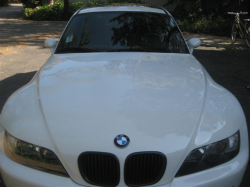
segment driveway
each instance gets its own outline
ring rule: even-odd
[[[20,13],[22,7],[16,8],[18,6],[13,6],[5,8],[0,8],[0,93],[0,111],[9,96],[15,91],[27,83],[28,83],[35,73],[46,61],[50,55],[50,50],[43,47],[44,40],[48,37],[58,38],[62,32],[66,22],[43,22],[27,21],[19,19],[21,14]],[[231,45],[230,38],[226,37],[219,37],[208,35],[198,35],[185,33],[185,38],[199,37],[202,41],[202,45],[194,51],[194,55],[208,71],[215,81],[229,90],[236,96],[241,104],[246,115],[247,121],[250,125],[250,91],[246,88],[250,83],[250,49],[246,47],[245,40],[238,40],[235,45]],[[248,165],[241,187],[249,187],[250,181],[250,165]],[[11,8],[15,14],[10,14]],[[0,183],[0,187],[4,187],[3,183]],[[248,130],[250,130],[250,128],[248,124]]]
[[[22,4],[10,4],[9,6],[5,7],[0,7],[0,19],[20,19],[22,16],[23,11],[23,7]]]

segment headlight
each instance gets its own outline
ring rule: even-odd
[[[51,151],[42,147],[25,142],[21,140],[19,140],[15,138],[8,133],[6,131],[5,136],[5,143],[4,141],[5,148],[5,152],[8,157],[14,161],[21,164],[35,169],[54,174],[66,177],[69,177],[56,155]]]
[[[199,148],[192,151],[188,156],[182,166],[179,170],[176,175],[176,177],[178,177],[190,174],[204,170],[217,166],[226,162],[234,158],[239,152],[240,137],[239,132],[235,133],[235,134],[228,138],[218,142],[205,146]]]

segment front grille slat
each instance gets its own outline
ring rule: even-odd
[[[125,183],[129,186],[145,186],[152,185],[158,182],[162,177],[165,171],[167,163],[167,160],[165,155],[159,152],[140,152],[138,153],[134,153],[128,156],[125,162],[124,173],[124,179]],[[92,152],[85,152],[80,155],[78,159],[78,163],[80,172],[84,180],[91,184],[98,186],[107,186],[112,187],[118,185],[120,180],[120,169],[119,162],[116,156],[112,154],[108,153]]]
[[[119,184],[120,176],[120,169],[119,162],[116,156],[112,154],[108,153],[92,152],[86,152],[81,154],[78,158],[78,162],[79,170],[84,180],[89,183],[98,186],[107,186],[111,187],[116,186]]]
[[[162,177],[165,171],[167,163],[167,160],[165,155],[159,152],[140,152],[138,153],[134,153],[128,156],[125,162],[124,174],[124,178],[125,182],[128,186],[143,186],[152,185],[158,182]]]

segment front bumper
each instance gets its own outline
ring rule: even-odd
[[[240,130],[241,136],[241,149],[239,154],[235,158],[228,162],[222,165],[204,171],[189,175],[181,177],[175,178],[167,184],[160,186],[163,187],[178,187],[182,186],[211,187],[222,187],[226,186],[235,187],[239,186],[247,166],[249,156],[248,143],[248,138],[246,126],[244,124]],[[0,171],[4,181],[7,187],[23,187],[32,187],[45,186],[76,187],[83,186],[76,183],[69,178],[62,177],[43,172],[29,168],[25,166],[19,164],[11,160],[6,156],[4,152],[3,141],[4,133],[0,133]],[[123,186],[125,185],[120,183],[118,186]]]

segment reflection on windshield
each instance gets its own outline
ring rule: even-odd
[[[73,18],[68,26],[61,39],[57,48],[56,53],[67,53],[98,52],[110,52],[114,51],[118,52],[125,51],[160,52],[177,53],[188,53],[186,44],[180,32],[173,19],[169,16],[165,14],[145,12],[98,12],[96,13],[87,13],[78,15]]]

